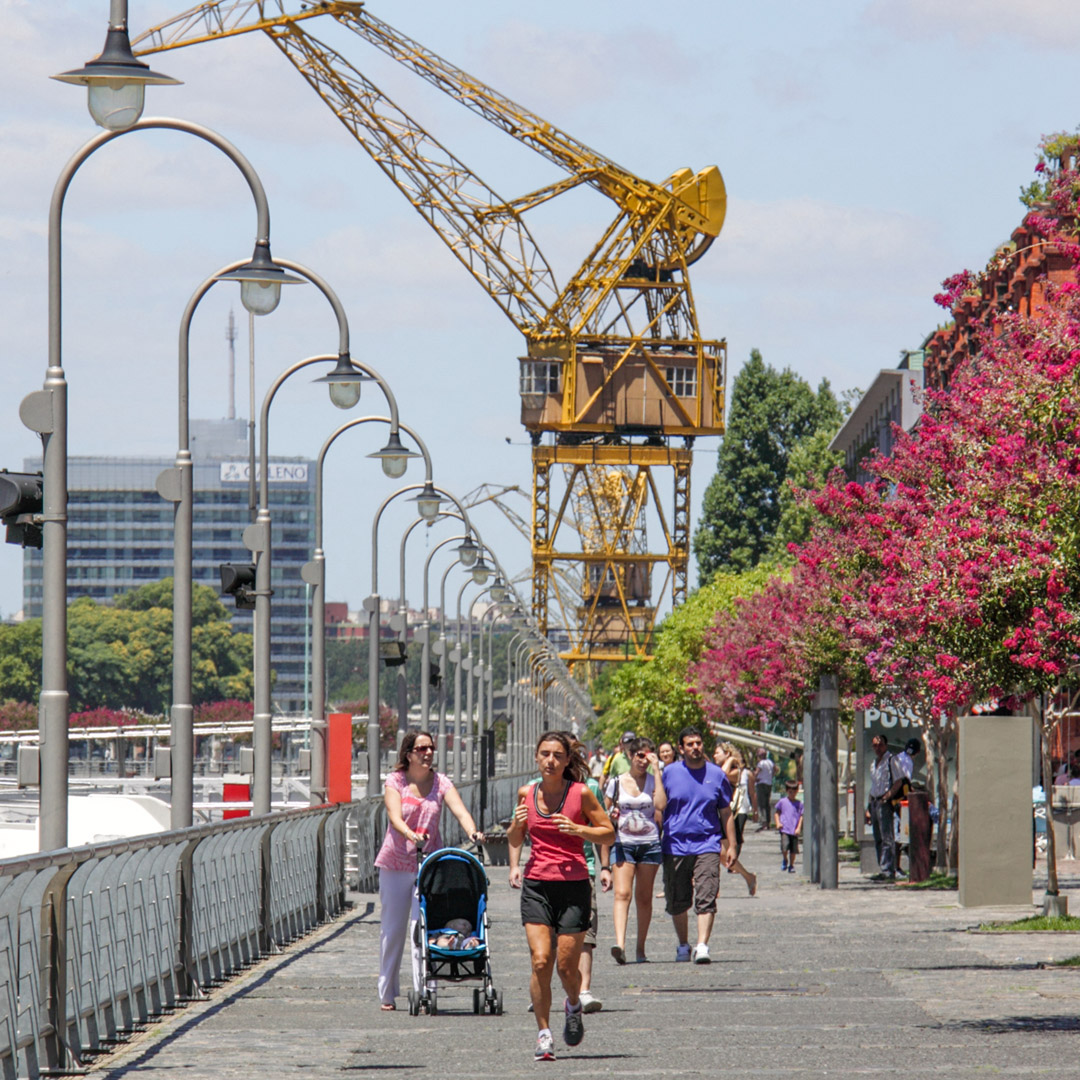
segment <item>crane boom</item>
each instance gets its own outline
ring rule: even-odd
[[[686,598],[689,549],[689,479],[693,438],[723,432],[726,343],[701,338],[688,269],[720,234],[726,211],[726,192],[718,169],[678,170],[659,183],[642,179],[387,24],[352,0],[207,0],[134,39],[140,55],[260,30],[266,34],[319,94],[354,137],[526,337],[527,355],[520,358],[521,419],[533,439],[532,542],[534,612],[543,631],[559,634],[549,623],[549,600],[560,612],[568,662],[649,657],[655,616],[651,582],[653,570],[665,567],[675,604]],[[311,19],[325,15],[567,174],[564,179],[510,199],[501,196],[338,52],[310,34]],[[524,220],[526,212],[585,184],[615,203],[615,217],[568,281],[560,287]],[[647,552],[644,512],[650,495],[667,545],[664,553]],[[661,468],[673,469],[675,500],[670,529],[652,473]],[[559,538],[574,531],[576,549]],[[686,440],[681,450],[669,445],[674,436]]]

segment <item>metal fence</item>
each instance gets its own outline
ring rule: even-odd
[[[0,1078],[37,1077],[44,1071],[76,1069],[145,1022],[171,1008],[204,995],[204,991],[343,910],[347,885],[364,892],[378,888],[374,861],[387,829],[382,798],[249,818],[0,862]],[[510,817],[523,775],[460,785],[459,792],[475,821],[490,827]],[[441,830],[446,845],[465,840],[456,819],[444,808]]]
[[[345,835],[347,818],[358,811],[358,804],[345,804],[220,823],[0,862],[0,1077],[36,1077],[42,1072],[75,1068],[153,1016],[204,993],[205,989],[340,912],[345,902]]]

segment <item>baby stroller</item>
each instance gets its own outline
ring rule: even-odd
[[[471,854],[458,848],[443,848],[427,856],[422,862],[418,875],[419,918],[416,929],[422,954],[422,989],[408,991],[409,1014],[416,1017],[422,1009],[432,1016],[438,1012],[437,989],[432,985],[439,980],[454,982],[478,980],[482,983],[473,989],[473,1013],[478,1014],[485,1010],[496,1016],[503,1014],[503,995],[493,987],[488,947],[487,878],[481,862]]]

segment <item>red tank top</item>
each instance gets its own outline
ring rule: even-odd
[[[537,791],[539,784],[533,784],[526,799],[528,832],[531,846],[531,854],[524,871],[524,878],[543,881],[565,881],[586,880],[589,875],[584,853],[584,841],[580,837],[561,832],[551,818],[554,813],[561,813],[574,822],[590,824],[583,813],[581,803],[584,784],[571,781],[567,786],[561,805],[552,809],[551,814],[542,814],[537,808]]]

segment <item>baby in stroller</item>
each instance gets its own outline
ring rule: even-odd
[[[479,947],[481,943],[478,937],[472,934],[473,926],[467,919],[457,918],[448,920],[447,925],[442,931],[437,931],[429,935],[429,942],[437,947],[452,950],[466,950]]]

